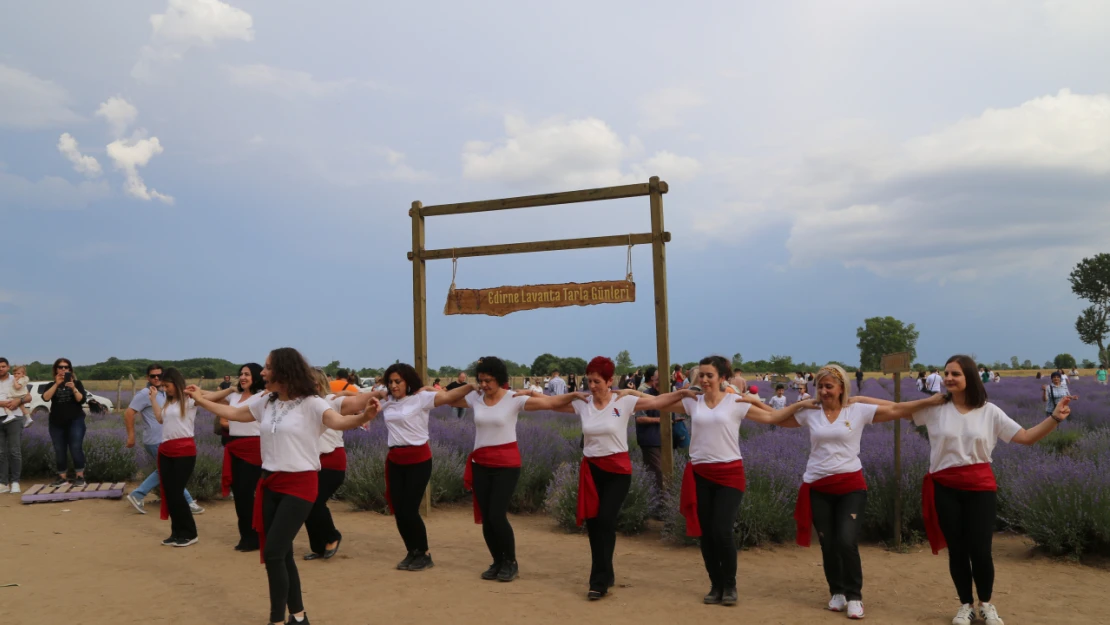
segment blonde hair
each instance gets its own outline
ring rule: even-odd
[[[836,378],[842,389],[840,396],[841,407],[847,406],[851,388],[848,380],[848,376],[846,372],[840,365],[834,364],[828,364],[821,368],[814,377],[815,393],[823,378],[832,376]]]
[[[321,397],[326,397],[330,392],[330,386],[327,374],[319,369],[313,369],[317,390],[317,394]]]

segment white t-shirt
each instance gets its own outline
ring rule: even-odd
[[[784,408],[786,405],[787,401],[785,396],[774,395],[769,398],[766,403],[774,410],[778,410]]]
[[[7,378],[0,381],[0,401],[7,401],[11,399],[15,399],[17,395],[21,397],[27,393],[26,386],[22,393],[16,393],[13,389],[15,379],[13,375],[9,374]],[[0,416],[6,416],[17,413],[18,409],[15,411],[10,411],[6,408],[0,406]]]
[[[529,398],[527,395],[518,395],[511,391],[506,391],[500,400],[493,406],[486,405],[484,395],[476,391],[472,391],[464,399],[473,411],[476,432],[474,449],[489,447],[516,442],[516,427],[519,413]]]
[[[836,420],[830,423],[822,409],[806,409],[795,412],[795,419],[801,426],[809,428],[811,450],[808,459],[803,481],[809,484],[828,476],[859,471],[862,467],[859,457],[861,437],[865,426],[872,423],[877,409],[875,405],[856,403],[842,408]]]
[[[162,442],[176,439],[189,438],[194,438],[195,434],[194,426],[196,413],[195,401],[189,396],[186,400],[186,408],[184,418],[182,418],[179,400],[167,401],[162,408]]]
[[[575,399],[571,404],[581,420],[584,439],[583,454],[587,457],[601,457],[628,451],[627,435],[629,418],[633,414],[638,398],[633,395],[620,398],[613,392],[607,405],[599,411],[595,406],[592,395],[585,401]]]
[[[260,427],[257,421],[245,422],[229,421],[229,435],[235,437],[249,437],[260,436]],[[238,392],[232,392],[227,398],[229,405],[233,407],[237,407],[253,399],[259,395],[269,395],[264,392],[251,395],[244,400],[242,394]]]
[[[717,406],[711,409],[706,405],[704,394],[695,399],[687,398],[682,400],[683,407],[690,419],[690,461],[696,464],[730,462],[742,459],[739,447],[739,428],[750,407],[748,403],[737,401],[736,396],[729,394],[723,396]]]
[[[940,406],[926,408],[915,413],[913,420],[915,425],[927,427],[931,449],[929,473],[933,473],[946,468],[991,462],[991,455],[998,439],[1008,442],[1023,428],[1000,409],[990,402],[965,414],[960,414],[951,402]]]
[[[260,440],[263,470],[275,472],[289,472],[320,471],[320,465],[317,441],[326,428],[322,420],[323,414],[332,407],[319,396],[304,397],[289,401],[269,401],[270,393],[264,393],[248,400],[247,404],[256,421],[260,422]]]
[[[799,396],[799,397],[795,403],[807,400],[811,398],[811,395],[803,392]]]
[[[328,428],[326,428],[324,432],[319,438],[317,444],[319,454],[324,455],[335,451],[335,449],[344,447],[344,441],[342,432]],[[334,395],[328,395],[325,399],[336,413],[342,414],[342,404],[345,397],[337,397]]]
[[[436,393],[431,391],[422,391],[399,400],[394,399],[391,394],[382,405],[381,414],[385,421],[388,433],[388,439],[387,443],[389,447],[406,446],[418,446],[427,443],[429,438],[428,427],[430,412],[434,407]]]
[[[938,393],[944,391],[943,379],[939,373],[933,373],[926,377],[925,382],[925,391],[932,392]]]

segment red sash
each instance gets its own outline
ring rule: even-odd
[[[395,513],[391,497],[389,474],[389,467],[390,463],[401,465],[407,465],[416,464],[430,460],[432,455],[429,443],[418,446],[409,446],[391,447],[387,455],[385,465],[385,474],[386,488],[385,495],[387,504],[391,514]]]
[[[811,489],[825,494],[840,495],[867,489],[862,469],[856,472],[831,475],[811,483],[802,483],[798,493],[794,515],[797,530],[796,541],[799,546],[809,547],[811,542],[812,524],[812,516],[810,494]]]
[[[256,490],[252,522],[252,528],[258,533],[260,550],[260,562],[264,564],[265,534],[263,515],[263,491],[267,490],[296,497],[311,503],[315,503],[318,493],[317,471],[304,471],[302,472],[274,472],[265,477],[260,479]]]
[[[260,437],[250,436],[252,437],[235,438],[225,443],[221,480],[221,487],[222,497],[226,498],[229,496],[232,479],[231,459],[233,455],[255,466],[261,466],[262,462],[261,458]]]
[[[346,472],[347,468],[347,455],[344,447],[338,447],[331,452],[320,455],[321,468],[330,470]]]
[[[700,537],[702,533],[697,514],[697,499],[696,484],[694,476],[696,474],[717,484],[744,492],[746,488],[745,474],[742,459],[730,462],[706,463],[695,464],[688,461],[683,477],[680,498],[680,511],[686,520],[686,534],[691,537]]]
[[[514,440],[513,442],[500,445],[477,448],[468,455],[464,470],[464,489],[473,492],[473,479],[472,462],[488,468],[518,468],[522,466],[518,443]],[[482,518],[476,494],[472,496],[475,524],[482,524]]]
[[[156,462],[159,475],[159,487],[161,499],[160,512],[160,520],[168,520],[169,516],[167,499],[162,478],[163,474],[160,463],[160,456],[164,456],[173,458],[195,456],[197,455],[197,450],[194,438],[180,438],[162,442],[158,447],[158,454],[159,458]]]
[[[580,467],[576,519],[577,526],[581,526],[586,519],[595,518],[599,512],[599,497],[589,464],[593,465],[606,472],[621,475],[630,475],[632,471],[630,456],[626,451],[601,457],[583,457]]]
[[[952,467],[925,475],[922,491],[922,513],[927,536],[934,556],[947,546],[937,517],[934,482],[950,488],[968,491],[997,491],[997,485],[990,463],[978,463],[976,464]]]

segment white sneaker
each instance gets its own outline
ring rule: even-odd
[[[840,612],[844,611],[847,605],[847,601],[845,595],[841,594],[836,594],[830,599],[828,606],[828,610],[836,612]]]
[[[862,601],[856,600],[852,600],[847,603],[847,615],[849,619],[864,619],[864,610]]]
[[[1004,625],[1004,621],[1000,618],[994,605],[990,603],[983,603],[981,602],[979,607],[980,617],[985,621],[986,625]]]
[[[951,621],[952,625],[970,625],[975,615],[975,610],[971,604],[963,604],[958,611],[956,615]]]
[[[10,492],[14,494],[18,494],[21,493],[21,488],[19,483],[17,482],[13,482],[10,486]]]
[[[141,514],[146,514],[143,501],[135,497],[134,493],[130,493],[124,498]]]
[[[7,493],[9,493],[11,490],[8,485],[4,484],[0,484],[0,494]]]
[[[192,514],[197,515],[205,513],[205,509],[194,502],[189,504],[189,508]]]
[[[25,415],[24,417],[24,421],[23,426],[25,429],[30,427],[33,423],[33,418],[29,415]]]

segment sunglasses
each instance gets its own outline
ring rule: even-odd
[[[60,371],[63,370],[71,370],[71,367],[64,365],[60,365],[55,368]]]
[[[147,378],[154,379],[160,379],[162,378],[162,374],[148,374]]]

